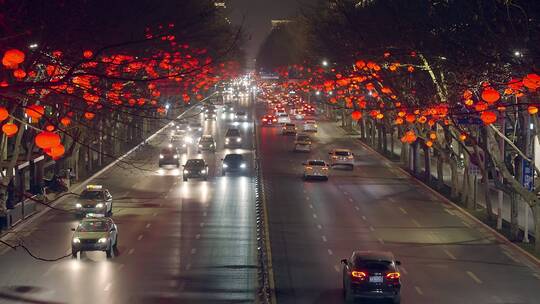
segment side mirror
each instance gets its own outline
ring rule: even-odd
[[[74,228],[69,229],[72,231],[76,231],[76,229]]]
[[[395,264],[399,266],[400,264],[401,266],[401,263],[398,259],[397,261],[396,259]]]
[[[346,259],[342,259],[341,262],[341,264],[346,265],[348,264],[348,260]]]

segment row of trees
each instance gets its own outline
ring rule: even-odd
[[[18,162],[30,160],[37,154],[44,153],[57,160],[57,167],[67,166],[78,168],[80,156],[92,159],[87,155],[98,155],[100,164],[119,156],[122,151],[147,135],[149,131],[167,123],[171,112],[175,113],[186,105],[202,99],[205,94],[220,82],[236,76],[240,71],[242,33],[240,28],[232,26],[227,20],[224,12],[211,1],[190,0],[186,1],[134,1],[120,0],[98,1],[7,1],[3,1],[0,16],[0,32],[2,63],[0,67],[0,118],[3,132],[0,144],[1,158],[0,213],[5,213],[8,186],[13,179],[14,169]]]
[[[532,141],[539,135],[538,117],[540,79],[538,73],[540,54],[540,2],[531,0],[499,1],[431,1],[382,0],[362,1],[331,0],[321,1],[315,8],[308,8],[296,19],[295,24],[308,34],[296,39],[304,39],[309,46],[309,52],[295,65],[280,70],[283,76],[297,75],[303,80],[284,84],[297,86],[309,93],[316,91],[328,96],[326,100],[335,107],[341,108],[360,124],[364,135],[378,140],[380,147],[386,148],[386,137],[396,135],[410,148],[402,150],[402,157],[405,162],[421,148],[425,155],[437,154],[437,181],[442,184],[443,166],[450,166],[452,178],[452,197],[461,198],[467,206],[472,207],[470,171],[472,166],[478,167],[486,190],[491,177],[497,188],[526,202],[532,210],[536,222],[535,236],[540,236],[540,201],[521,173],[530,165],[538,175],[538,167],[533,164]],[[458,166],[464,153],[464,178],[466,186],[458,185]],[[486,195],[486,215],[490,220],[494,218],[490,197]],[[512,238],[518,239],[517,217],[512,216]],[[512,201],[513,216],[517,213],[517,203]],[[426,168],[426,179],[430,178],[430,169]],[[537,179],[533,188],[537,190],[540,183]],[[540,242],[536,242],[536,250],[540,253]],[[429,158],[424,163],[429,166]]]

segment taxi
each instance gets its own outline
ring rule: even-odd
[[[75,203],[76,214],[80,217],[90,213],[97,214],[102,214],[106,216],[112,216],[112,196],[108,190],[103,188],[102,185],[87,185],[86,188],[79,196],[76,200]]]
[[[112,219],[99,214],[88,214],[79,224],[76,228],[72,228],[73,233],[72,242],[72,257],[76,259],[79,252],[92,251],[105,251],[107,258],[112,258],[113,250],[117,251],[118,239],[118,228]]]
[[[325,161],[321,160],[307,160],[309,161],[303,163],[304,167],[303,178],[305,180],[317,178],[319,179],[328,180],[329,176],[329,170],[330,166]]]

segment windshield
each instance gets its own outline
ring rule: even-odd
[[[390,269],[392,263],[388,261],[375,261],[367,260],[357,259],[354,264],[359,269],[364,269],[372,271],[386,271]]]
[[[211,137],[203,137],[199,140],[202,142],[212,142],[213,140],[213,138]]]
[[[313,166],[325,166],[325,162],[323,161],[310,161],[309,160],[308,165]]]
[[[224,161],[230,161],[232,162],[243,161],[243,156],[239,154],[229,154],[225,156]]]
[[[336,151],[335,154],[339,156],[349,156],[350,154],[350,152],[346,151]]]
[[[161,154],[168,155],[174,154],[174,150],[172,149],[162,149],[161,152]]]
[[[84,221],[83,221],[79,224],[78,231],[83,232],[104,232],[108,231],[109,227],[109,223],[107,221],[101,220],[86,220]]]
[[[187,161],[185,165],[187,167],[197,167],[204,166],[204,160],[202,159],[191,159]]]
[[[80,198],[85,199],[95,200],[104,199],[104,195],[102,191],[91,191],[85,190],[81,193]]]
[[[240,134],[238,130],[236,129],[231,129],[227,131],[226,136],[229,137],[236,136],[240,136]]]

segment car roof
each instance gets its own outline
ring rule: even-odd
[[[361,250],[357,251],[353,251],[353,258],[356,259],[366,260],[377,261],[387,261],[391,262],[395,261],[395,258],[392,252],[386,251],[365,250],[359,251]]]
[[[349,149],[333,149],[334,152],[349,152],[350,154],[351,150]]]

